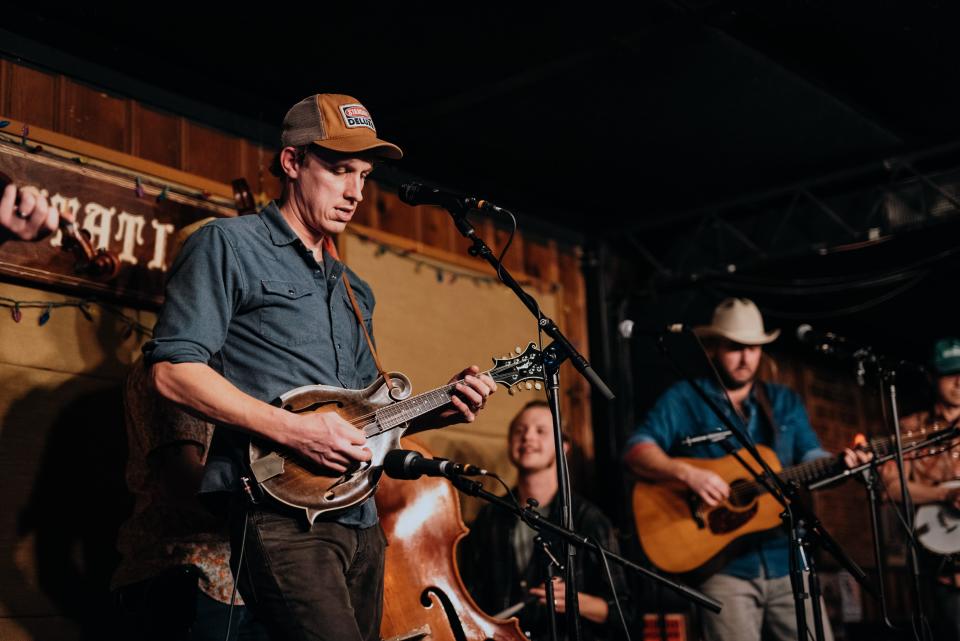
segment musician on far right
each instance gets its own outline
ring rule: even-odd
[[[934,624],[938,629],[935,638],[947,641],[960,641],[960,538],[960,530],[949,532],[945,529],[941,532],[928,532],[919,536],[922,545],[926,537],[937,536],[939,540],[938,552],[946,552],[950,542],[956,546],[951,554],[936,554],[932,552],[924,557],[925,574],[929,576],[932,599],[935,604]],[[930,409],[914,413],[900,420],[903,432],[921,429],[942,429],[960,417],[960,338],[949,337],[938,340],[934,345],[930,363],[935,399]],[[960,510],[960,483],[950,483],[960,479],[960,441],[953,441],[952,447],[937,455],[911,459],[907,457],[904,462],[909,494],[915,506],[945,507],[953,518],[957,518],[955,511]],[[901,501],[900,479],[896,465],[891,461],[880,469],[888,493],[896,501]],[[933,523],[941,523],[943,519],[935,519]]]

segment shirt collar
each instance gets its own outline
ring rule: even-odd
[[[705,378],[698,381],[705,391],[713,397],[723,407],[729,408],[729,405],[724,388],[720,385],[712,378]],[[763,383],[755,379],[752,387],[745,401],[746,407],[752,407],[756,402],[756,394],[757,386]]]
[[[282,246],[291,244],[299,239],[284,218],[277,205],[276,201],[272,201],[261,211],[260,216],[266,227],[273,243],[278,246]]]

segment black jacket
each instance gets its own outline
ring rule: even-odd
[[[486,505],[481,510],[459,549],[461,574],[472,596],[486,613],[495,614],[528,597],[526,588],[538,586],[547,578],[546,565],[542,554],[535,551],[525,572],[517,572],[511,534],[515,526],[525,527],[514,515],[492,505]],[[594,551],[576,554],[578,591],[600,597],[611,603],[607,622],[601,625],[582,619],[583,640],[587,641],[622,638],[622,627],[615,609],[602,561]],[[599,508],[575,494],[572,503],[573,529],[580,534],[596,540],[611,552],[619,553],[619,547],[611,524]],[[522,628],[533,639],[549,639],[548,609],[534,602],[517,613]],[[608,561],[619,601],[630,626],[632,610],[624,571],[616,562]],[[558,500],[550,503],[547,519],[557,524],[560,520]],[[558,618],[558,629],[563,630],[565,617],[561,614]]]

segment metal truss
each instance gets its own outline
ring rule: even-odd
[[[880,165],[847,172],[757,197],[681,215],[663,227],[633,228],[626,235],[632,250],[652,268],[658,288],[695,283],[712,276],[754,270],[769,262],[809,255],[826,254],[882,242],[893,237],[960,217],[960,164],[954,156],[952,165],[946,168],[919,170],[934,153],[888,160]],[[959,150],[960,145],[936,150],[938,155]]]

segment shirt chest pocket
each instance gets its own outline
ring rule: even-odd
[[[312,284],[294,281],[261,280],[262,288],[263,305],[260,311],[260,333],[268,340],[284,345],[299,345],[319,340],[321,313],[319,297]]]

